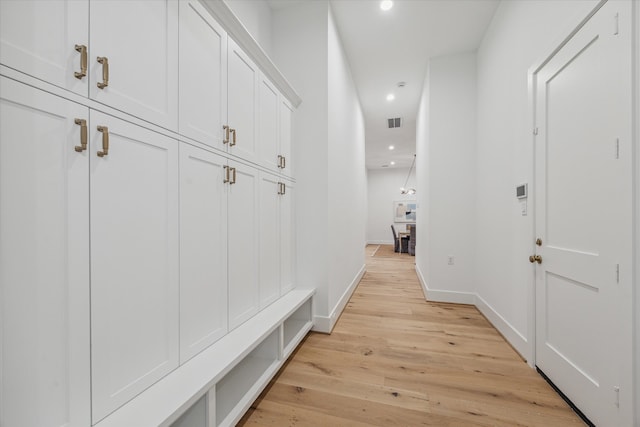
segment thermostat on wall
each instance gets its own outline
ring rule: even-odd
[[[525,183],[516,187],[516,197],[519,199],[523,199],[528,197],[528,184]]]

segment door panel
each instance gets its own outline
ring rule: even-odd
[[[226,109],[227,105],[226,90],[226,76],[227,36],[223,29],[197,1],[180,1],[180,100],[179,121],[180,133],[198,141],[219,149],[224,150],[223,139],[223,127],[226,123]]]
[[[292,183],[285,181],[285,194],[281,196],[280,215],[280,253],[281,265],[280,269],[281,275],[281,294],[283,295],[294,287],[294,263],[293,259],[295,252],[294,246],[295,244],[295,237],[294,233],[295,227],[295,217],[293,209],[294,205],[295,188]]]
[[[597,425],[630,425],[632,411],[630,407],[631,385],[629,380],[631,345],[631,307],[630,303],[631,239],[631,118],[630,7],[628,2],[610,2],[605,4],[539,72],[536,79],[536,116],[539,129],[536,141],[536,232],[543,245],[537,250],[543,261],[536,269],[536,365]]]
[[[179,281],[178,234],[178,152],[177,141],[109,116],[92,111],[90,135],[91,185],[91,286],[93,419],[95,423],[178,366]],[[108,126],[110,138],[108,155],[99,158],[96,153],[103,149],[101,133],[95,130],[97,125]]]
[[[286,176],[293,177],[293,172],[292,165],[293,167],[292,150],[292,136],[293,132],[292,125],[293,108],[287,100],[281,97],[280,102],[280,129],[279,133],[280,145],[280,154],[285,157],[284,167],[281,172]]]
[[[236,131],[236,143],[230,142],[229,152],[252,162],[256,162],[258,154],[257,149],[256,133],[257,129],[258,70],[256,66],[231,38],[228,38],[228,125]]]
[[[280,205],[279,182],[277,177],[266,173],[262,173],[260,183],[260,307],[263,308],[277,299],[280,295],[280,253],[279,249],[280,245],[279,214]]]
[[[258,243],[259,219],[259,174],[257,170],[248,166],[234,162],[229,162],[229,166],[235,169],[235,183],[229,185],[228,212],[228,232],[229,316],[229,330],[233,329],[257,313],[259,308],[259,279],[258,275],[259,251]]]
[[[90,35],[91,39],[90,76],[89,88],[91,98],[115,108],[171,130],[177,130],[178,85],[178,9],[177,0],[150,1],[146,0],[113,1],[108,0],[92,0],[90,11]],[[103,81],[103,64],[97,62],[96,57],[107,57],[109,65],[109,85],[101,90],[96,84]]]
[[[180,328],[181,364],[222,337],[227,331],[227,184],[223,183],[225,172],[226,159],[212,153],[181,143],[180,164]]]
[[[258,133],[260,138],[259,145],[261,161],[262,164],[274,171],[279,172],[278,160],[279,150],[278,132],[279,128],[278,117],[278,93],[274,86],[268,81],[266,77],[261,75],[260,83],[259,106],[259,118],[260,128]]]
[[[0,1],[0,63],[47,82],[87,97],[88,77],[76,78],[73,72],[80,72],[81,53],[75,50],[75,45],[83,45],[88,47],[88,31],[89,1],[65,0],[23,0],[19,1]]]
[[[90,425],[89,258],[88,184],[89,160],[87,152],[78,152],[73,148],[80,145],[80,126],[75,124],[75,118],[88,120],[88,109],[0,76],[0,115],[2,122],[0,129],[0,317],[0,425],[34,427],[44,426],[77,427]]]

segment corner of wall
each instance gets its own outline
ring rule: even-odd
[[[329,316],[314,315],[314,324],[313,331],[330,334],[335,326],[336,323],[346,306],[352,295],[366,271],[366,265],[363,265],[358,273],[344,292],[331,312]]]

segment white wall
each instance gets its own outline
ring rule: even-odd
[[[390,227],[391,223],[395,226],[397,231],[406,230],[406,223],[397,223],[393,222],[394,217],[393,206],[395,201],[416,201],[416,195],[404,195],[400,194],[400,190],[406,179],[410,168],[389,168],[387,169],[370,169],[368,172],[368,181],[367,188],[368,200],[367,243],[374,244],[393,244],[393,236]],[[408,186],[415,188],[416,185],[415,169],[411,174]]]
[[[634,1],[635,29],[635,68],[634,72],[635,78],[635,130],[634,134],[636,163],[635,170],[635,175],[636,179],[635,186],[635,228],[636,232],[635,255],[636,262],[634,275],[635,281],[634,289],[635,301],[634,307],[635,327],[635,343],[633,356],[635,373],[635,385],[634,389],[635,397],[635,425],[640,425],[640,0]]]
[[[272,25],[271,8],[265,0],[224,0],[229,7],[243,24],[247,30],[253,37],[268,55],[272,55]]]
[[[475,242],[476,230],[475,217],[476,199],[475,195],[476,131],[476,55],[470,53],[430,59],[417,122],[418,169],[425,172],[419,173],[419,198],[416,257],[416,267],[430,299],[473,304],[475,289]],[[452,255],[454,264],[449,266],[449,259]]]
[[[360,105],[347,61],[331,15],[328,1],[300,2],[272,12],[272,38],[274,62],[300,94],[303,102],[295,113],[294,136],[295,144],[293,156],[296,163],[297,269],[298,287],[316,287],[317,293],[314,299],[315,330],[329,332],[364,270],[365,221],[366,215],[366,179],[364,161],[364,125]]]
[[[533,150],[532,152],[527,76],[529,68],[539,61],[581,21],[597,2],[576,0],[545,2],[524,0],[516,2],[501,2],[478,52],[478,85],[477,198],[477,290],[479,306],[521,353],[528,358],[531,351],[529,336],[533,333],[527,317],[533,277],[532,268],[527,258],[534,251],[533,216],[521,216],[518,202],[514,195],[516,185],[532,181]]]

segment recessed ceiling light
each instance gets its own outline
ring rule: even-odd
[[[395,99],[395,95],[391,93],[387,95],[386,100],[389,101],[393,101]]]
[[[391,160],[390,165],[395,165],[395,163],[396,162],[392,161]]]
[[[381,1],[380,6],[381,10],[386,11],[390,10],[393,6],[393,2],[390,0],[383,0],[385,1]]]
[[[392,145],[391,145],[387,148],[390,150],[394,150],[395,147]]]

